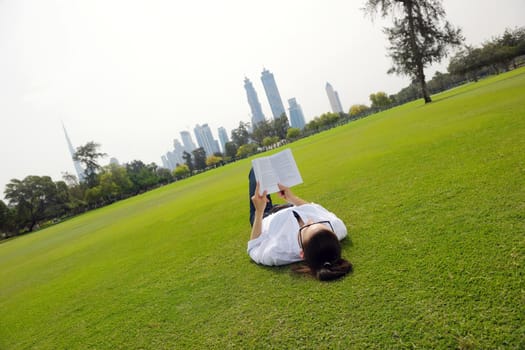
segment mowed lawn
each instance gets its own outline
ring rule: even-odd
[[[350,237],[343,243],[344,256],[354,263],[355,273],[338,282],[324,283],[291,274],[289,267],[269,268],[251,263],[245,249],[249,234],[247,180],[250,163],[249,158],[75,218],[56,226],[0,244],[0,349],[129,349],[248,348],[329,349],[398,348],[525,349],[525,68],[435,95],[433,104],[424,105],[420,100],[290,144],[305,182],[293,189],[300,197],[322,204],[346,221]]]

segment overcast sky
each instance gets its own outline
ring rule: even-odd
[[[13,178],[23,179],[26,175],[50,175],[56,182],[64,171],[75,173],[61,126],[62,120],[75,147],[93,141],[100,143],[102,151],[124,163],[135,159],[162,164],[160,157],[172,148],[173,141],[183,129],[193,132],[194,125],[208,123],[217,138],[217,127],[224,126],[229,132],[242,121],[250,121],[250,111],[243,85],[245,75],[253,82],[266,117],[270,118],[271,112],[260,79],[262,69],[267,68],[273,73],[286,108],[288,98],[296,97],[308,120],[330,110],[324,87],[328,81],[339,94],[344,110],[357,103],[369,104],[368,94],[379,91],[395,93],[408,84],[408,78],[385,74],[391,64],[385,50],[387,43],[381,28],[390,22],[377,18],[373,21],[360,10],[366,1],[334,0],[269,0],[261,1],[239,0],[153,1],[107,0],[0,0],[0,199],[7,182]],[[462,28],[467,43],[476,45],[503,32],[505,28],[524,25],[525,0],[491,0],[463,1],[445,0],[444,5],[449,21]],[[441,65],[429,68],[427,74],[431,77],[436,69],[446,71],[446,60]]]

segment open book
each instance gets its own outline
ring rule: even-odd
[[[294,158],[290,149],[286,149],[271,156],[257,158],[252,160],[252,164],[256,180],[259,182],[260,194],[262,194],[265,190],[269,193],[279,192],[278,183],[288,187],[303,183],[303,181]]]

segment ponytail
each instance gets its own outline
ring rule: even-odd
[[[328,281],[338,279],[353,271],[353,267],[351,263],[341,257],[341,249],[340,242],[332,231],[326,230],[322,230],[311,237],[309,241],[303,246],[304,259],[304,263],[291,269],[295,272],[303,274],[309,274],[321,281]]]
[[[324,263],[324,265],[316,271],[312,270],[312,274],[320,281],[328,281],[338,279],[342,277],[351,272],[352,272],[353,268],[352,264],[348,261],[342,258],[340,258],[333,264],[329,262]]]

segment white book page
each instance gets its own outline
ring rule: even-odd
[[[287,149],[283,151],[268,157],[263,157],[255,159],[252,162],[256,179],[260,185],[260,195],[266,190],[269,193],[274,193],[279,192],[278,183],[288,187],[294,186],[303,182],[296,163],[290,149]]]

